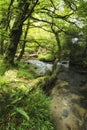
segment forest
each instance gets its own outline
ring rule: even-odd
[[[0,0],[0,130],[87,130],[87,0]]]

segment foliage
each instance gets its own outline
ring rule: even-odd
[[[22,63],[23,62],[19,63],[18,72],[18,77],[22,77],[28,79],[34,79],[36,77],[35,68],[35,67],[30,64]]]
[[[0,84],[1,86],[5,85],[9,83],[9,81],[6,77],[2,76],[0,76]]]
[[[0,75],[4,75],[5,71],[8,69],[5,64],[3,64],[2,60],[0,63]]]
[[[27,3],[30,1],[23,1],[25,4],[26,2],[29,7],[28,8],[20,1],[15,1],[5,0],[0,2],[0,13],[1,11],[0,18],[1,18],[0,25],[1,30],[0,33],[2,41],[1,40],[2,46],[0,46],[0,49],[4,47],[3,51],[4,50],[8,50],[7,46],[10,41],[12,35],[8,35],[11,34],[12,29],[14,30],[13,26],[15,22],[19,23],[19,24],[15,24],[15,29],[17,29],[17,26],[22,22],[22,28],[22,32],[19,37],[19,43],[17,44],[21,44],[23,42],[26,30],[27,24],[28,19],[29,21],[29,28],[27,32],[27,36],[25,40],[27,43],[26,45],[28,45],[26,49],[25,47],[25,52],[33,53],[37,53],[42,54],[45,48],[46,52],[47,53],[51,53],[57,57],[60,55],[58,51],[60,46],[61,49],[62,47],[61,55],[62,55],[66,54],[69,58],[69,53],[71,50],[72,42],[72,38],[78,38],[79,42],[81,41],[82,42],[83,40],[84,48],[86,47],[86,39],[87,30],[86,32],[87,20],[86,11],[87,7],[86,4],[87,2],[83,0],[77,1],[71,0],[73,1],[67,0],[69,1],[63,0],[51,0],[48,2],[45,0],[41,0],[36,2],[35,8],[33,11],[32,7],[34,3],[33,2]],[[41,60],[45,60],[47,59],[42,56],[39,56]],[[29,12],[32,12],[32,16],[28,18]],[[17,35],[15,39],[14,37],[12,44],[17,39]],[[50,58],[50,56],[46,56],[48,57],[47,60],[51,59]],[[12,55],[11,54],[9,59],[8,57],[8,60],[12,58],[11,57]],[[21,17],[19,21],[19,16],[22,17],[20,16],[24,17],[22,18]],[[55,37],[55,34],[58,34],[57,37]],[[18,51],[20,53],[19,49],[21,48],[19,46]],[[60,40],[59,42],[58,40],[58,35]],[[80,39],[80,34],[82,34],[81,37]],[[14,54],[13,59],[15,55],[16,54]],[[15,48],[17,46],[14,46],[14,47]],[[16,49],[15,52],[13,53],[16,53]],[[11,49],[10,47],[9,51]],[[26,7],[26,12],[25,10]],[[22,44],[21,47],[22,49]],[[18,20],[17,18],[18,16]],[[23,19],[22,21],[21,20],[22,19]]]
[[[50,99],[44,95],[42,91],[38,87],[30,92],[28,90],[29,85],[26,86],[23,82],[30,79],[33,83],[37,76],[35,67],[31,65],[20,62],[16,68],[18,72],[17,75],[18,80],[23,79],[22,85],[20,85],[16,88],[13,89],[13,84],[8,85],[10,80],[5,77],[5,72],[10,69],[13,69],[11,65],[12,64],[14,65],[16,59],[18,55],[21,51],[20,50],[23,46],[22,42],[26,43],[25,51],[28,57],[29,54],[35,54],[39,55],[38,58],[40,60],[49,62],[52,61],[59,56],[59,47],[61,50],[61,56],[59,57],[66,59],[66,58],[70,59],[70,64],[82,67],[87,69],[87,11],[87,0],[48,0],[50,1],[44,0],[7,0],[1,0],[0,3],[0,54],[5,55],[5,61],[3,64],[0,58],[0,129],[3,130],[54,130],[53,125],[50,118],[50,114],[49,107]],[[52,76],[50,72],[49,73],[50,76],[46,77],[46,78],[42,84],[44,90],[48,91],[56,79],[57,72],[52,72],[53,74]],[[76,42],[72,42],[74,38],[78,38]],[[27,22],[29,19],[29,28],[27,28],[28,23]],[[16,79],[14,83],[16,85]],[[26,33],[26,28],[28,29]],[[10,64],[7,63],[10,62]],[[17,51],[17,56],[16,54]]]
[[[28,56],[29,54],[33,54],[35,52],[35,48],[33,47],[34,48],[30,47],[31,48],[27,47],[25,48],[25,52],[28,52]]]
[[[12,90],[8,85],[7,89],[9,91],[4,91],[3,93],[3,89],[4,88],[0,89],[0,129],[5,130],[26,130],[24,129],[29,130],[46,130],[51,129],[49,130],[54,130],[54,129],[51,118],[50,117],[50,112],[49,107],[50,99],[46,97],[40,89],[36,89],[31,92],[26,93],[23,91],[19,89],[15,90]]]
[[[52,54],[46,54],[42,55],[42,54],[38,56],[38,58],[39,60],[49,62],[54,60],[55,58],[56,57]]]

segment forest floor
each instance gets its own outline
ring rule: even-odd
[[[87,75],[81,74],[74,71],[68,70],[69,71],[62,72],[58,75],[57,80],[51,94],[52,99],[51,104],[51,109],[53,116],[55,124],[56,130],[87,130]]]
[[[57,77],[57,80],[52,90],[51,95],[50,95],[52,100],[51,101],[50,108],[52,112],[52,115],[54,120],[55,128],[56,126],[55,130],[87,130],[87,76],[86,74],[82,74],[71,70],[66,70],[64,71],[59,73]],[[18,77],[17,73],[18,73],[16,69],[12,70],[9,70],[5,72],[4,77],[9,81],[9,85],[14,88],[18,86],[19,88],[23,88],[27,90],[27,87],[31,89],[28,91],[31,91],[32,87],[33,86],[39,82],[38,79],[41,80],[42,80],[42,77],[39,77],[35,79],[34,78],[32,83],[32,80],[28,80],[22,77],[23,78]]]
[[[42,77],[39,77],[35,79],[27,79],[24,77],[23,76],[21,77],[18,76],[18,70],[14,69],[13,69],[6,71],[4,75],[1,77],[7,81],[5,82],[8,82],[9,87],[13,88],[14,89],[18,87],[20,89],[26,89],[27,92],[27,90],[30,91],[34,88],[35,88],[39,81],[40,80],[42,80]]]

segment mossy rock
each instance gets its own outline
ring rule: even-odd
[[[55,57],[53,54],[45,54],[43,55],[41,53],[38,57],[38,60],[48,62],[54,61]]]
[[[26,47],[25,50],[25,52],[28,52],[30,54],[34,53],[35,49],[36,48],[32,48]]]

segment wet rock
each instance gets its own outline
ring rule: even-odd
[[[69,61],[61,61],[57,63],[57,66],[62,66],[66,68],[69,68]]]
[[[84,123],[84,130],[87,130],[87,117]]]
[[[52,64],[46,63],[42,61],[36,60],[29,60],[25,63],[30,64],[36,65],[34,66],[37,67],[37,72],[36,72],[38,76],[40,76],[45,74],[47,70],[50,70],[51,72],[52,68]]]
[[[63,110],[63,112],[62,116],[64,117],[68,117],[69,113],[68,110],[64,109],[66,110]]]
[[[38,76],[43,75],[47,72],[45,71],[52,71],[53,64],[52,64],[45,62],[37,60],[29,60],[24,62],[27,64],[31,64],[36,65],[34,66],[38,68],[37,74]],[[66,69],[70,68],[69,67],[69,61],[61,61],[57,63],[57,68],[59,68],[61,66],[65,68]]]
[[[82,74],[77,73],[73,71],[69,70],[68,72],[66,71],[61,72],[58,74],[58,78],[56,82],[56,84],[52,91],[53,96],[52,98],[51,109],[53,113],[54,120],[56,125],[56,130],[87,130],[87,118],[86,120],[87,115],[87,84],[84,83],[87,82],[87,76]],[[57,109],[54,109],[55,104],[57,107]],[[82,86],[79,85],[82,83]],[[67,83],[66,85],[64,84]],[[86,116],[84,116],[85,114]]]

